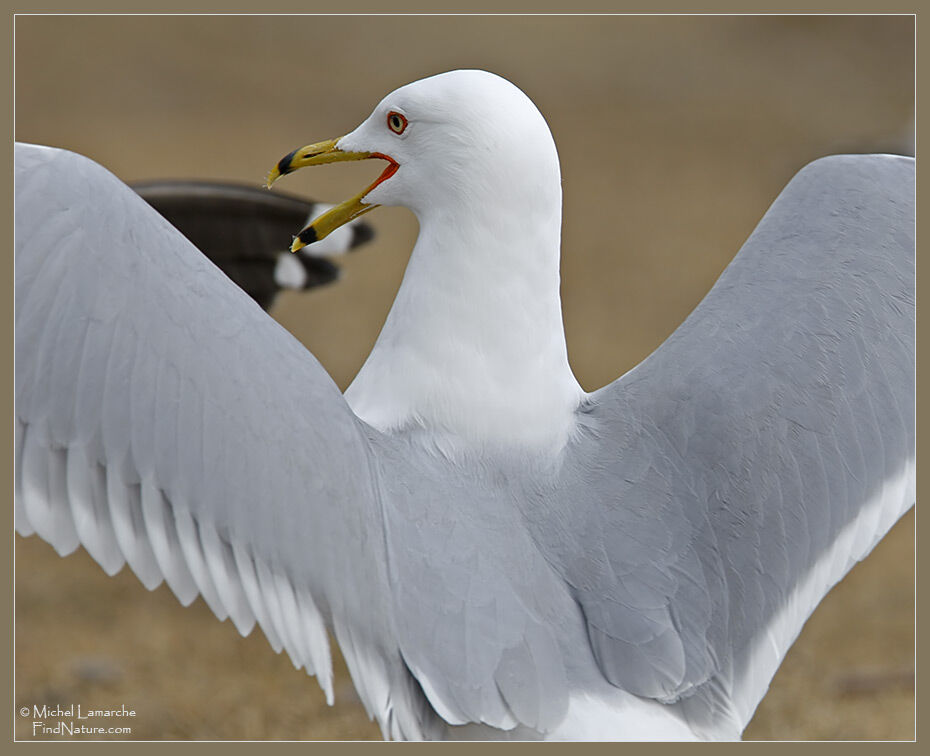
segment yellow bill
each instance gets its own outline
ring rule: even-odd
[[[376,158],[387,160],[390,164],[375,182],[357,195],[334,207],[316,219],[306,227],[295,237],[290,250],[295,252],[307,245],[324,238],[334,230],[378,206],[364,202],[364,197],[379,184],[394,174],[399,167],[398,163],[388,156],[381,153],[343,151],[337,147],[338,139],[333,139],[302,147],[284,156],[268,174],[265,185],[269,188],[281,177],[303,167],[346,161]]]

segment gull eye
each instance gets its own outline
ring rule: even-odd
[[[391,131],[397,134],[403,133],[408,124],[407,118],[401,114],[395,111],[390,111],[387,116],[387,124]]]

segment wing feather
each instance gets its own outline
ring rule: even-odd
[[[246,636],[251,632],[256,620],[239,578],[238,569],[232,549],[229,545],[221,541],[214,528],[207,522],[198,527],[205,564],[209,571],[218,595],[219,602],[224,608],[241,635]]]
[[[14,523],[16,530],[24,536],[34,535],[35,530],[30,522],[25,509],[23,490],[23,461],[24,457],[25,425],[17,419],[15,425],[15,435],[14,439],[15,447],[19,451],[14,460]]]
[[[152,478],[147,475],[143,478],[140,488],[141,510],[148,540],[165,581],[182,605],[187,606],[198,596],[197,588],[183,555],[171,512],[160,490]]]
[[[72,553],[80,544],[68,504],[66,475],[67,467],[66,450],[59,448],[47,448],[42,446],[37,433],[29,433],[26,437],[24,469],[24,487],[26,510],[31,526],[63,556]]]
[[[81,543],[92,557],[97,561],[108,575],[115,575],[126,563],[110,521],[106,498],[106,472],[102,466],[88,461],[80,448],[73,448],[68,452],[67,471],[68,495],[76,531]]]
[[[242,586],[252,611],[270,644],[276,653],[280,653],[284,647],[276,628],[270,617],[268,603],[271,599],[263,594],[256,573],[256,566],[246,549],[234,542],[232,546]]]
[[[198,592],[219,620],[224,621],[229,615],[219,595],[206,562],[206,555],[202,548],[198,525],[187,509],[179,507],[172,510],[175,528],[183,557]]]
[[[164,578],[148,537],[142,510],[140,485],[123,483],[117,468],[107,467],[107,500],[112,527],[118,544],[129,566],[147,589],[153,590],[161,584]]]
[[[332,676],[332,664],[329,643],[322,617],[312,597],[306,589],[296,591],[296,598],[299,614],[298,627],[304,632],[304,640],[309,660],[308,669],[312,668],[326,696],[327,703],[332,706],[334,699]]]

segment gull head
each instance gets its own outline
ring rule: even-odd
[[[294,150],[280,160],[268,175],[268,187],[279,178],[302,167],[349,160],[380,159],[387,164],[380,176],[363,191],[317,218],[294,239],[293,251],[325,237],[338,227],[380,205],[409,207],[422,221],[438,213],[449,221],[473,208],[503,208],[514,217],[530,218],[537,212],[550,212],[561,205],[560,175],[557,151],[546,121],[531,100],[516,86],[496,74],[477,70],[455,70],[410,83],[388,94],[356,129],[342,137],[319,142]]]

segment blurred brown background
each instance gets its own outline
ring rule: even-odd
[[[581,384],[590,391],[624,373],[659,345],[701,299],[785,183],[806,162],[828,153],[913,150],[914,22],[911,17],[223,17],[19,17],[15,23],[16,138],[77,150],[95,159],[127,181],[166,177],[233,179],[258,184],[277,158],[296,146],[349,132],[392,88],[433,73],[466,66],[493,70],[524,88],[547,117],[559,148],[564,178],[563,289],[565,324],[572,363]],[[111,580],[82,552],[63,560],[37,539],[16,539],[16,706],[78,703],[99,708],[124,704],[136,710],[132,738],[368,739],[380,735],[363,713],[343,666],[337,674],[337,705],[328,709],[315,683],[272,652],[259,632],[243,640],[229,623],[219,624],[201,601],[183,610],[164,586],[150,595],[127,570]],[[788,656],[745,737],[767,739],[909,739],[914,737],[913,512],[823,603]],[[346,260],[343,281],[320,292],[284,298],[274,314],[314,352],[344,389],[367,355],[396,292],[417,228],[411,213],[391,207],[367,216],[378,227],[378,241]],[[375,176],[376,166],[342,164],[288,177],[281,188],[332,202],[347,198]],[[17,737],[33,739],[27,720],[17,717]]]

